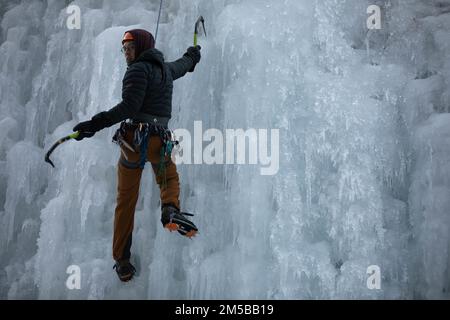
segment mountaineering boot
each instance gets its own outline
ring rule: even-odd
[[[194,216],[189,213],[181,212],[175,207],[171,205],[164,205],[162,208],[162,212],[161,221],[164,227],[168,229],[172,232],[173,231],[178,231],[182,235],[191,238],[196,235],[198,231],[197,227],[190,221],[184,217],[185,215],[190,216]]]
[[[116,261],[116,263],[113,268],[114,269],[115,269],[117,273],[120,280],[126,282],[132,279],[136,271],[134,267],[129,261],[130,260],[119,260],[121,261]]]

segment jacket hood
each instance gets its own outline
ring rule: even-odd
[[[162,52],[155,48],[151,48],[142,52],[140,56],[134,61],[131,63],[142,62],[148,62],[152,64],[157,65],[161,70],[162,76],[161,83],[162,85],[165,81],[166,75],[164,70],[164,57]]]
[[[145,61],[155,63],[161,66],[164,62],[164,57],[162,52],[155,48],[144,50],[140,55],[134,62]]]

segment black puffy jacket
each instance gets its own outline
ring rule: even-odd
[[[139,120],[139,114],[142,113],[171,118],[172,102],[173,81],[183,76],[194,67],[194,61],[186,54],[181,58],[173,62],[164,62],[163,54],[157,49],[153,48],[145,51],[132,63],[128,67],[123,79],[122,96],[122,101],[114,107],[107,111],[101,112],[91,119],[102,122],[104,127],[108,127],[127,119]]]

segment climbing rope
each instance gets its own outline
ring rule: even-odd
[[[160,5],[158,17],[156,30],[155,35],[155,44],[156,42],[158,32],[158,30],[160,19],[162,6],[163,0],[161,0],[160,3]]]

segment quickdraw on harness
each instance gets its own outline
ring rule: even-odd
[[[160,159],[158,167],[157,175],[163,177],[162,187],[165,188],[167,184],[166,167],[166,163],[165,158],[168,157],[170,158],[175,145],[178,145],[178,141],[174,139],[172,130],[165,128],[159,131],[159,135],[162,141],[162,147],[160,151]]]
[[[133,143],[135,146],[139,146],[140,159],[139,164],[140,168],[144,168],[146,160],[147,148],[148,148],[149,132],[150,134],[149,124],[145,123],[139,123],[138,126],[134,132],[134,136]]]

